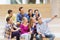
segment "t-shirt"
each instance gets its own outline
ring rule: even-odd
[[[24,17],[28,18],[28,14],[26,13],[23,14],[23,15],[20,13],[18,13],[17,16],[16,20],[17,18],[17,22],[21,22],[23,17]]]
[[[21,34],[28,33],[29,31],[28,25],[26,26],[25,27],[22,23],[20,26],[21,30]]]
[[[12,18],[14,23],[16,23],[16,15],[14,13],[13,16],[10,18]],[[10,16],[8,15],[7,13],[6,18]]]

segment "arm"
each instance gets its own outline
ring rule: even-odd
[[[41,33],[40,29],[39,25],[36,26],[37,30],[37,32],[40,36],[40,34],[43,36],[41,37],[45,37],[45,35]]]
[[[29,17],[27,13],[26,12],[24,16],[29,19]]]
[[[11,31],[14,32],[20,30],[20,28],[17,28],[15,24],[13,24],[13,27],[10,27]],[[12,29],[15,28],[17,30]]]
[[[52,17],[51,20],[52,20],[58,16],[56,15]]]
[[[46,23],[48,23],[53,20],[53,19],[57,17],[57,15],[54,16],[45,20]]]
[[[37,33],[40,34],[41,34],[39,25],[36,25]]]
[[[11,32],[15,32],[19,30],[20,29],[13,30],[15,29],[11,28]]]
[[[32,34],[33,31],[30,29],[31,30],[27,33]]]
[[[32,34],[34,29],[35,28],[30,28],[30,31],[27,33]]]
[[[17,30],[20,30],[20,28],[18,28],[15,26],[13,27]]]
[[[17,22],[20,22],[19,18],[19,14],[18,13],[16,18]]]

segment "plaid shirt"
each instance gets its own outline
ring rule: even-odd
[[[43,34],[48,33],[46,34],[50,34],[50,31],[48,27],[47,23],[51,21],[51,19],[48,19],[44,20],[42,24],[39,24],[39,22],[36,26],[37,30],[37,32],[41,32]]]
[[[9,24],[7,23],[5,27],[5,33],[8,34],[6,33],[7,31],[10,35],[11,29],[12,28],[14,28],[15,24]]]

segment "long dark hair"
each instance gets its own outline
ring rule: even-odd
[[[29,29],[32,28],[33,24],[33,17],[30,17],[29,25]]]
[[[30,11],[33,9],[29,9],[28,11],[28,15],[31,17],[32,17],[34,16],[33,12],[31,16],[30,15]]]

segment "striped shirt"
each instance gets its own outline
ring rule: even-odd
[[[37,32],[41,32],[42,34],[46,34],[44,33],[49,34],[51,33],[48,27],[47,23],[51,21],[50,17],[49,19],[44,20],[41,25],[40,23],[39,25],[39,22],[36,26],[37,30]]]

